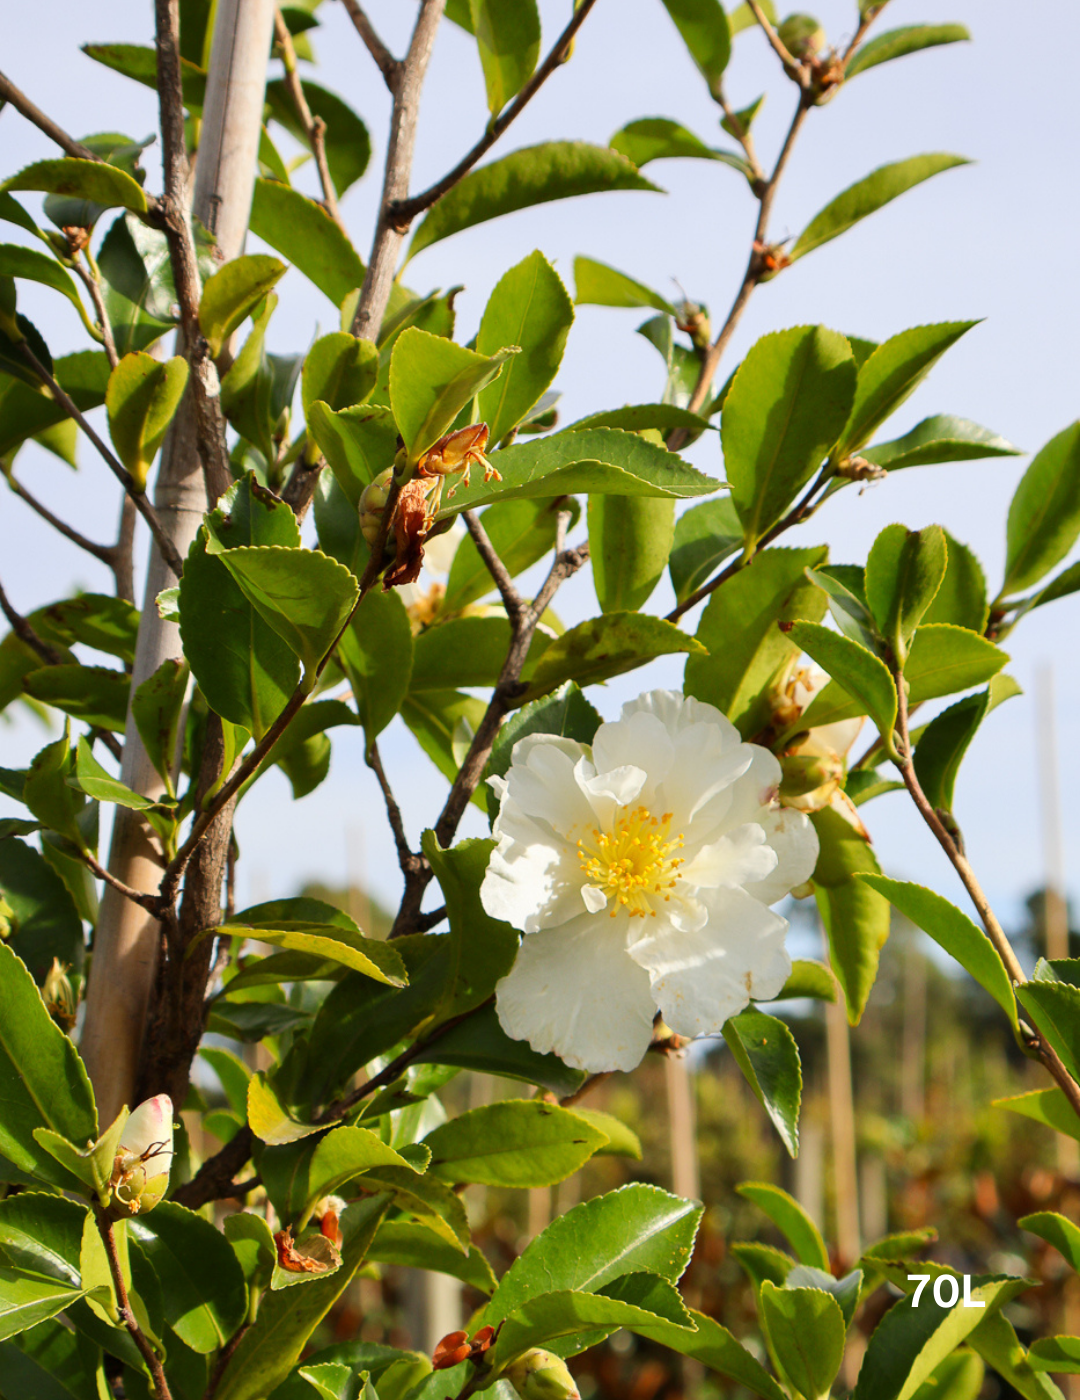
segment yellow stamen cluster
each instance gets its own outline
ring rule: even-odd
[[[686,862],[672,853],[684,845],[684,835],[668,836],[672,812],[656,818],[643,805],[619,817],[611,834],[593,828],[588,841],[582,839],[577,842],[580,865],[590,883],[601,889],[608,898],[613,918],[622,906],[633,917],[656,916],[651,896],[660,895],[666,901],[670,900],[670,892],[678,883],[678,869]]]

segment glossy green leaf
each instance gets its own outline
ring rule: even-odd
[[[583,744],[590,744],[601,722],[600,714],[584,697],[578,687],[571,682],[552,693],[513,712],[502,725],[491,752],[484,777],[504,776],[511,763],[514,745],[529,734],[544,733],[572,739]],[[499,806],[493,794],[494,810]]]
[[[319,337],[305,356],[301,379],[301,395],[305,416],[315,400],[324,402],[330,410],[335,411],[359,404],[368,396],[375,384],[378,368],[378,354],[373,342],[359,339],[345,332],[337,332]]]
[[[989,680],[1009,661],[1009,656],[984,638],[959,627],[943,624],[923,625],[916,634],[904,672],[909,685],[909,705],[964,690]],[[831,723],[866,712],[860,703],[849,696],[835,681],[819,693],[797,724],[800,729]]]
[[[572,1111],[538,1100],[510,1100],[467,1111],[430,1132],[424,1140],[432,1152],[431,1174],[448,1183],[473,1182],[505,1187],[537,1187],[553,1185],[576,1172],[605,1142],[607,1136]]]
[[[928,800],[933,808],[951,812],[954,808],[954,790],[961,763],[981,724],[989,712],[1004,700],[1020,693],[1020,688],[1010,676],[999,674],[987,689],[968,696],[940,713],[926,726],[918,740],[915,753],[916,774]]]
[[[1034,1369],[1041,1372],[1053,1372],[1059,1374],[1080,1374],[1080,1337],[1070,1336],[1054,1336],[1035,1339],[1028,1352],[1028,1360]]]
[[[1029,1013],[1039,1031],[1045,1036],[1074,1078],[1080,1078],[1080,988],[1064,983],[1036,979],[1016,987],[1016,998]]]
[[[200,327],[209,344],[211,354],[216,357],[231,334],[265,297],[288,269],[279,259],[263,254],[250,254],[236,258],[225,264],[209,278],[204,287],[199,306]]]
[[[780,1230],[791,1245],[802,1264],[829,1270],[828,1253],[817,1227],[799,1204],[790,1195],[779,1188],[766,1183],[746,1182],[735,1187],[738,1193],[762,1209]]]
[[[307,410],[308,425],[352,508],[356,510],[364,487],[385,469],[392,466],[397,448],[397,429],[389,409],[380,405],[362,405],[336,412],[320,401],[314,401]]]
[[[880,868],[869,842],[838,809],[827,807],[811,815],[821,848],[813,876],[817,906],[829,941],[831,967],[844,993],[850,1023],[858,1024],[877,974],[880,951],[890,932],[890,902],[857,875],[864,872],[880,875]]]
[[[252,1075],[247,1082],[245,1113],[247,1123],[253,1134],[269,1147],[281,1146],[300,1141],[322,1130],[319,1126],[308,1123],[300,1123],[290,1115],[265,1075],[261,1072]]]
[[[847,420],[856,390],[856,371],[849,345],[842,335],[819,326],[804,326],[771,334],[756,342],[738,368],[724,404],[721,431],[725,468],[748,545],[754,544],[778,521],[818,468]]]
[[[371,155],[370,139],[366,125],[341,97],[304,76],[302,85],[306,101],[313,116],[325,123],[324,145],[329,172],[336,194],[340,198],[366,171]],[[270,115],[303,146],[311,150],[310,137],[305,125],[300,119],[284,78],[266,84],[266,99],[270,107]]]
[[[554,200],[605,191],[633,190],[658,191],[658,187],[640,175],[630,162],[613,150],[579,141],[550,141],[514,152],[468,173],[424,218],[415,231],[407,253],[410,258],[437,241],[492,218]]]
[[[336,309],[350,292],[362,286],[365,273],[364,264],[345,234],[321,206],[294,189],[270,180],[256,179],[250,218],[250,230],[280,254],[329,298]]]
[[[64,295],[75,308],[87,329],[93,331],[93,324],[89,319],[72,278],[55,257],[24,245],[0,243],[0,277],[10,277],[29,280],[50,287]]]
[[[0,1099],[4,1105],[0,1118],[0,1151],[18,1170],[65,1189],[78,1189],[78,1183],[33,1137],[34,1128],[49,1128],[76,1144],[98,1138],[96,1107],[85,1068],[72,1042],[52,1020],[27,969],[11,949],[0,942]]]
[[[81,919],[63,880],[33,847],[10,835],[0,840],[0,894],[11,912],[8,917],[13,930],[5,941],[8,948],[22,960],[38,985],[42,984],[55,958],[78,971],[85,955]]]
[[[592,304],[616,307],[651,307],[670,316],[676,316],[675,308],[669,301],[645,285],[607,265],[579,255],[574,261],[575,299],[577,304]]]
[[[72,717],[120,733],[124,732],[128,699],[129,679],[124,673],[107,668],[82,665],[40,667],[26,676],[24,686],[26,693],[46,704],[51,705]]]
[[[794,1389],[807,1400],[816,1400],[829,1394],[844,1355],[846,1327],[839,1304],[829,1293],[817,1288],[779,1287],[767,1280],[761,1286],[760,1303],[763,1326],[778,1361]]]
[[[718,0],[663,0],[664,5],[677,28],[693,60],[712,91],[718,91],[720,79],[730,59],[731,35],[727,17]]]
[[[878,535],[868,557],[865,573],[865,596],[879,630],[902,665],[906,660],[909,644],[944,580],[947,567],[946,535],[940,526],[928,526],[913,532],[900,525],[890,525]]]
[[[406,971],[394,946],[382,940],[367,938],[335,925],[282,921],[276,927],[263,922],[246,923],[241,916],[235,916],[233,920],[210,931],[221,937],[245,937],[283,949],[307,953],[333,961],[389,986],[402,987],[407,981]]]
[[[80,1285],[63,1284],[16,1271],[0,1264],[0,1341],[27,1330],[42,1322],[59,1314],[86,1295]]]
[[[711,577],[722,563],[741,547],[743,534],[736,509],[729,495],[693,507],[681,513],[676,522],[669,564],[669,571],[676,598],[680,603]]]
[[[401,333],[394,344],[390,368],[390,396],[395,418],[411,463],[415,463],[450,428],[460,411],[486,386],[498,377],[505,363],[516,351],[516,347],[502,348],[490,356],[478,354],[442,337],[411,327]]]
[[[517,576],[551,551],[556,541],[559,513],[566,510],[570,515],[568,530],[576,524],[581,510],[573,497],[556,497],[551,499],[510,501],[490,507],[481,514],[481,523],[496,553],[512,576]],[[452,613],[495,591],[496,584],[470,536],[465,535],[458,545],[448,577],[441,612]]]
[[[137,688],[131,698],[132,715],[149,759],[155,769],[166,782],[168,789],[172,791],[172,776],[176,763],[179,732],[190,673],[187,665],[183,660],[167,659],[154,673]]]
[[[1080,425],[1079,421],[1058,434],[1037,453],[1023,476],[1010,504],[1007,532],[1007,557],[1001,597],[1013,595],[1037,582],[1068,554],[1080,533]]]
[[[1063,1092],[1057,1088],[1049,1088],[993,1100],[991,1106],[1005,1109],[1029,1118],[1055,1130],[1080,1140],[1080,1121]]]
[[[799,997],[809,997],[834,1003],[837,996],[836,982],[830,970],[825,964],[803,959],[794,959],[792,965],[792,970],[776,1000],[782,1000]]]
[[[1031,605],[1035,607],[1051,602],[1071,594],[1080,588],[1080,563],[1073,565],[1066,569],[1035,595]]]
[[[105,162],[68,157],[39,161],[26,167],[17,174],[0,183],[0,191],[32,190],[84,199],[105,207],[123,207],[145,215],[148,207],[145,194],[136,180],[122,170]]]
[[[999,954],[985,933],[950,902],[935,892],[914,883],[897,881],[878,874],[867,873],[860,876],[860,881],[869,885],[887,898],[900,912],[928,934],[966,969],[998,1003],[1009,1017],[1015,1029],[1017,1024],[1016,1004],[1011,981]]]
[[[798,1124],[802,1086],[801,1062],[795,1040],[785,1023],[752,1007],[727,1020],[721,1030],[752,1090],[769,1115],[791,1157],[798,1155]]]
[[[585,1073],[570,1068],[554,1055],[537,1053],[524,1041],[510,1039],[502,1029],[493,1005],[480,1009],[449,1031],[439,1036],[417,1059],[416,1063],[448,1065],[537,1085],[559,1096],[574,1093],[584,1081]]]
[[[907,434],[892,441],[872,444],[859,452],[867,461],[891,471],[922,465],[1020,455],[1020,451],[1000,435],[968,420],[950,415],[936,415],[923,420]]]
[[[131,1221],[128,1228],[147,1256],[161,1284],[167,1322],[187,1345],[199,1353],[211,1353],[229,1340],[244,1320],[247,1304],[247,1293],[240,1266],[230,1245],[220,1231],[197,1214],[171,1202],[161,1202],[154,1211]]]
[[[1074,1271],[1080,1272],[1080,1227],[1057,1212],[1047,1211],[1030,1214],[1019,1219],[1017,1223],[1024,1229],[1038,1236],[1055,1247],[1063,1255]]]
[[[551,384],[559,368],[574,315],[572,302],[558,274],[540,252],[536,250],[505,274],[496,285],[486,305],[476,342],[477,353],[493,357],[506,346],[520,346],[520,352],[505,364],[500,377],[480,390],[478,401],[479,418],[489,425],[489,441],[493,446],[526,417]],[[528,10],[516,0],[508,0],[511,10]]]
[[[582,623],[566,632],[549,645],[537,663],[522,701],[537,699],[570,679],[580,685],[592,684],[636,668],[656,656],[680,653],[704,654],[704,647],[672,624],[650,615],[626,612],[612,612]]]
[[[826,610],[825,595],[808,580],[804,570],[824,564],[827,552],[824,547],[800,550],[771,548],[756,555],[749,566],[739,571],[712,594],[698,624],[698,638],[708,650],[709,656],[691,656],[686,664],[684,692],[718,707],[748,737],[757,733],[772,718],[765,690],[769,682],[797,655],[797,647],[777,624],[800,618],[818,622]]]
[[[790,253],[792,262],[838,236],[903,193],[935,175],[951,168],[968,164],[967,158],[936,153],[912,157],[880,167],[841,193],[817,214],[798,237]]]
[[[670,403],[628,405],[591,414],[570,425],[568,430],[579,431],[594,428],[615,428],[630,432],[643,433],[651,429],[663,434],[680,429],[688,434],[687,443],[694,441],[710,427],[706,419]]]
[[[467,616],[447,620],[420,633],[414,640],[414,662],[410,687],[411,693],[445,690],[451,687],[472,686],[493,686],[501,670],[511,643],[511,628],[506,618],[498,616]],[[532,654],[533,660],[547,642],[547,637],[539,637]]]
[[[597,495],[590,497],[588,511],[590,555],[597,598],[603,613],[638,611],[650,597],[668,562],[674,537],[675,501],[615,496]]]
[[[129,44],[116,43],[112,44],[82,44],[82,52],[97,62],[150,88],[157,89],[157,56],[153,47]],[[180,60],[181,80],[184,104],[192,111],[201,111],[205,101],[206,73],[199,65],[182,56]]]
[[[651,1185],[635,1183],[580,1204],[558,1217],[528,1245],[503,1276],[481,1320],[493,1325],[544,1293],[570,1289],[579,1292],[594,1292],[625,1274],[648,1270],[674,1284],[688,1265],[702,1208],[699,1204],[681,1199]]]
[[[973,551],[946,532],[947,562],[945,573],[940,586],[923,617],[923,623],[945,623],[959,626],[978,633],[984,632],[989,616],[989,605],[985,577],[981,566]]]
[[[539,55],[541,34],[540,17],[535,0],[470,0],[472,31],[476,39],[484,77],[488,106],[493,119],[517,94],[532,75]]]
[[[176,295],[166,237],[162,231],[148,227],[132,214],[122,214],[113,223],[102,242],[97,255],[98,266],[104,282],[103,298],[119,355],[145,349],[163,336],[176,322]]]
[[[496,1279],[483,1253],[474,1244],[466,1256],[444,1242],[439,1236],[420,1223],[396,1220],[382,1224],[367,1257],[369,1261],[445,1273],[457,1278],[489,1296],[496,1288]]]
[[[907,25],[879,34],[862,45],[848,62],[845,71],[848,79],[875,66],[931,47],[969,40],[971,36],[966,27],[960,24]]]
[[[42,237],[41,230],[30,215],[17,200],[7,192],[0,192],[0,219],[14,224],[36,237]]]
[[[643,1155],[642,1145],[639,1136],[614,1115],[602,1111],[587,1109],[575,1106],[574,1111],[576,1115],[583,1118],[593,1127],[607,1138],[607,1142],[596,1148],[594,1156],[624,1156],[641,1162]]]
[[[274,441],[281,406],[274,404],[274,380],[270,358],[265,351],[265,339],[269,321],[278,303],[278,297],[270,292],[252,312],[252,327],[241,348],[221,381],[221,407],[228,421],[242,437],[259,449],[268,463],[276,459],[279,444]]]
[[[354,701],[364,727],[366,741],[370,745],[397,714],[408,691],[413,661],[413,641],[408,614],[397,592],[385,593],[372,589],[360,603],[337,647],[336,654],[350,682]]]
[[[669,118],[653,117],[632,121],[613,135],[609,144],[640,168],[654,159],[694,158],[718,161],[731,165],[749,176],[751,172],[745,159],[733,153],[711,148],[686,127]],[[665,310],[656,301],[648,303]]]
[[[855,642],[817,623],[797,621],[790,625],[788,636],[852,696],[856,697],[862,710],[870,716],[886,741],[891,735],[896,722],[897,704],[896,687],[887,667],[878,657]]]
[[[135,792],[108,772],[95,758],[86,740],[80,737],[77,742],[75,772],[72,782],[88,795],[98,801],[110,802],[136,810],[145,811],[158,808],[159,804],[141,794]]]
[[[363,1259],[386,1209],[386,1198],[377,1197],[349,1207],[341,1219],[343,1265],[331,1275],[305,1283],[303,1288],[264,1293],[255,1324],[244,1336],[226,1368],[215,1395],[215,1400],[262,1400],[287,1378],[316,1327],[349,1283]]]
[[[80,1285],[79,1265],[82,1235],[88,1212],[85,1204],[54,1194],[30,1190],[7,1196],[0,1206],[0,1263],[11,1270],[34,1274],[77,1289]]]
[[[308,1137],[288,1145],[276,1145],[260,1154],[260,1167],[270,1197],[283,1220],[303,1222],[320,1197],[333,1193],[363,1172],[376,1168],[398,1168],[407,1172],[411,1171],[408,1161],[367,1128],[343,1125],[323,1132],[319,1138]]]
[[[1049,1376],[1034,1370],[1025,1347],[1020,1342],[1014,1327],[999,1311],[994,1311],[982,1321],[968,1339],[968,1345],[1008,1384],[1026,1400],[1064,1400],[1062,1393]]]
[[[82,850],[88,845],[80,820],[86,800],[67,780],[75,774],[74,752],[70,743],[70,726],[65,726],[65,733],[61,738],[41,749],[31,762],[23,788],[22,799],[30,810],[44,825]]]
[[[43,395],[35,378],[32,384],[19,381],[9,383],[6,391],[0,394],[0,456],[8,456],[26,439],[68,420],[64,411],[54,400]],[[109,375],[108,359],[102,351],[82,351],[75,354],[58,357],[53,366],[54,375],[79,408],[85,412],[102,404]]]
[[[482,701],[453,689],[409,693],[401,708],[402,717],[426,754],[449,782],[454,780],[486,708]],[[473,796],[478,805],[483,805],[483,800]]]
[[[432,1176],[419,1173],[410,1166],[389,1165],[372,1167],[355,1179],[355,1189],[371,1192],[390,1192],[397,1206],[435,1232],[438,1236],[465,1255],[470,1249],[470,1234],[464,1206],[455,1192]]]
[[[146,353],[139,352],[124,356],[110,377],[106,398],[110,436],[118,456],[134,478],[138,487],[144,490],[152,461],[178,408],[187,385],[189,365],[181,355],[162,363]]]
[[[474,509],[492,502],[520,498],[549,498],[576,492],[685,499],[710,494],[719,484],[686,464],[681,458],[635,433],[606,428],[566,431],[510,446],[491,457],[503,480],[485,484],[477,472],[468,488],[459,487],[453,500],[444,499],[438,518],[443,520],[466,509]]]

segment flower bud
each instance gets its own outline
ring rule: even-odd
[[[791,55],[797,59],[809,59],[825,48],[826,35],[818,20],[812,16],[802,13],[795,13],[784,19],[777,29],[778,36]]]
[[[5,940],[17,932],[18,926],[17,918],[14,910],[0,892],[0,940]]]
[[[522,1400],[579,1400],[579,1395],[575,1382],[564,1361],[547,1351],[534,1347],[507,1368],[505,1374]]]
[[[114,1204],[133,1215],[146,1213],[160,1201],[168,1188],[173,1152],[173,1105],[169,1095],[161,1094],[140,1104],[127,1120],[118,1145],[110,1185]]]
[[[70,1032],[75,1026],[78,1002],[77,995],[68,976],[69,966],[61,963],[55,956],[51,968],[47,974],[42,989],[42,996],[49,1014],[65,1033]]]
[[[388,501],[393,468],[388,468],[371,481],[361,495],[358,507],[361,531],[369,545],[374,545],[378,536],[383,512]]]

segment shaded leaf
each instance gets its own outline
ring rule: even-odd
[[[442,337],[411,327],[402,332],[395,341],[390,364],[390,397],[395,419],[404,442],[410,464],[414,464],[450,428],[461,409],[485,387],[498,377],[507,359],[516,353],[517,347],[501,348],[492,355],[481,355]]]
[[[879,64],[935,46],[970,40],[971,35],[964,25],[956,24],[939,24],[935,25],[909,25],[881,33],[861,46],[846,65],[846,77],[849,79]]]
[[[350,292],[362,286],[365,273],[364,264],[345,234],[321,206],[298,191],[274,181],[256,178],[250,218],[250,230],[289,261],[338,307]]]
[[[855,877],[862,872],[881,874],[877,860],[867,839],[838,809],[827,807],[810,816],[821,845],[813,877],[816,900],[829,942],[831,967],[844,993],[850,1024],[859,1022],[877,974],[880,950],[890,933],[890,903],[865,881]]]
[[[424,1142],[433,1152],[429,1173],[448,1183],[477,1182],[492,1186],[521,1187],[551,1186],[576,1172],[607,1140],[606,1135],[574,1112],[539,1100],[508,1100],[462,1113],[425,1136]]]
[[[476,39],[484,76],[488,107],[493,118],[517,94],[532,75],[538,58],[541,38],[540,17],[535,0],[470,0],[472,31]]]
[[[821,1289],[785,1286],[781,1289],[767,1279],[761,1286],[760,1301],[763,1325],[779,1364],[795,1389],[809,1400],[816,1400],[829,1394],[844,1354],[846,1327],[841,1309],[835,1298]]]
[[[15,175],[0,183],[0,191],[36,190],[51,194],[72,196],[106,207],[123,207],[145,215],[148,207],[145,194],[136,180],[119,168],[106,162],[66,157],[39,161],[26,167]]]
[[[523,701],[535,699],[571,679],[580,685],[592,684],[636,668],[656,656],[675,653],[703,654],[705,649],[699,641],[689,637],[673,624],[649,615],[626,612],[612,612],[585,622],[569,630],[550,644],[537,663]]]
[[[1006,568],[1000,596],[1008,596],[1036,583],[1067,554],[1080,534],[1080,425],[1079,421],[1058,434],[1037,453],[1027,469],[1012,499],[1008,515]]]
[[[752,1090],[770,1116],[791,1158],[798,1155],[798,1123],[802,1085],[801,1065],[797,1045],[789,1029],[782,1021],[751,1008],[729,1019],[722,1028],[723,1034]]]
[[[664,5],[680,33],[691,57],[713,92],[718,91],[719,82],[730,58],[731,32],[727,17],[718,0],[663,0]]]
[[[576,304],[592,304],[616,307],[651,307],[672,316],[676,315],[674,306],[657,292],[613,268],[584,256],[577,256],[574,261],[575,297]]]
[[[110,376],[106,399],[110,435],[118,456],[134,478],[138,489],[144,490],[152,461],[178,408],[187,385],[189,366],[184,356],[176,356],[163,364],[144,352],[125,355]]]
[[[936,415],[925,419],[903,437],[887,442],[871,444],[859,453],[871,463],[892,471],[915,466],[995,457],[1020,455],[1020,451],[1000,435],[969,420],[949,415]]]
[[[878,657],[847,637],[841,636],[820,624],[796,621],[788,630],[788,636],[850,694],[858,699],[861,709],[871,717],[885,740],[889,740],[896,722],[897,704],[896,687],[887,667]]]
[[[208,280],[203,288],[199,309],[200,327],[209,344],[211,354],[216,357],[231,334],[265,297],[287,271],[287,267],[279,259],[263,254],[248,254],[234,259],[220,267]]]
[[[322,119],[325,124],[324,140],[327,163],[336,194],[339,198],[365,173],[372,150],[366,125],[341,97],[304,76],[302,85],[306,101],[313,116]],[[283,78],[266,84],[266,97],[273,119],[282,125],[301,145],[310,150],[310,138],[306,127],[300,119]]]
[[[681,603],[712,576],[721,563],[741,547],[743,534],[735,506],[729,495],[693,507],[681,513],[676,521],[669,566],[670,577],[677,601]]]
[[[789,1242],[801,1263],[826,1270],[829,1269],[828,1253],[817,1227],[799,1204],[790,1195],[779,1188],[766,1183],[744,1182],[735,1187],[738,1193],[755,1204],[768,1215]]]

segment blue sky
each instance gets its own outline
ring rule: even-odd
[[[774,208],[774,236],[795,235],[832,196],[880,164],[924,151],[955,151],[977,163],[936,177],[758,291],[733,341],[722,376],[761,334],[815,321],[876,340],[922,322],[987,318],[955,347],[894,419],[895,437],[932,412],[951,412],[977,420],[1032,452],[1076,417],[1080,275],[1071,252],[1079,205],[1072,161],[1078,124],[1071,45],[1051,38],[1075,28],[1075,12],[1061,0],[1044,0],[1035,33],[1012,3],[892,0],[876,28],[956,20],[968,25],[975,40],[884,65],[856,78],[830,105],[811,114]],[[720,321],[740,279],[756,210],[740,175],[718,164],[679,160],[651,165],[648,174],[669,193],[593,196],[495,220],[428,249],[409,267],[408,282],[420,291],[465,283],[457,303],[459,339],[473,334],[491,288],[506,269],[538,246],[570,283],[576,253],[598,257],[674,296],[674,277]],[[1074,644],[1077,601],[1066,600],[1031,616],[1006,645],[1025,693],[994,714],[977,740],[960,781],[957,806],[972,861],[1007,920],[1042,878],[1033,682],[1038,668],[1052,661],[1057,695],[1067,871],[1080,851],[1080,821],[1072,796],[1080,782],[1080,664]],[[547,138],[574,137],[602,143],[633,117],[676,117],[711,144],[730,144],[659,0],[599,0],[573,55],[495,150],[495,155]],[[377,792],[363,761],[360,737],[335,737],[331,778],[294,809],[282,775],[271,773],[240,811],[241,899],[289,894],[306,878],[362,878],[384,902],[394,903],[400,883]],[[150,5],[122,0],[99,6],[45,0],[5,24],[4,70],[73,135],[113,129],[143,138],[156,126],[155,96],[78,53],[83,42],[152,42]],[[835,562],[861,561],[879,528],[897,519],[914,528],[936,521],[977,550],[994,591],[1002,571],[1005,510],[1027,458],[912,469],[860,493],[848,489],[789,542],[831,544]],[[656,400],[662,387],[656,353],[634,332],[640,313],[583,307],[558,379],[565,421],[623,403]],[[475,50],[467,35],[443,25],[422,109],[413,188],[424,187],[451,166],[482,130],[487,115]],[[316,79],[347,98],[371,128],[376,160],[342,205],[360,254],[367,256],[388,107],[387,93],[340,6],[327,0],[314,39],[320,63]],[[21,610],[109,582],[97,563],[54,535],[10,495],[0,495],[4,526],[0,578]],[[77,474],[33,447],[19,457],[20,474],[53,508],[99,539],[112,535],[116,500],[104,468],[84,444]],[[884,867],[961,897],[951,872],[904,797],[897,793],[863,809]],[[789,119],[794,94],[759,33],[738,37],[727,86],[736,107],[769,92],[755,131],[762,159],[771,160]],[[431,820],[446,785],[397,723],[380,744],[413,837]],[[283,281],[271,348],[296,350],[336,324],[336,309],[294,272]],[[19,298],[57,353],[83,345],[78,322],[65,301],[29,287]],[[680,685],[681,667],[663,661],[591,693],[601,711],[613,718],[622,700],[651,685]],[[0,115],[4,172],[56,151],[10,108]],[[401,52],[415,6],[399,0],[371,0],[370,14],[392,48]],[[0,764],[21,764],[46,738],[34,724],[0,729]],[[597,611],[585,577],[563,590],[556,607],[569,623]],[[843,43],[855,27],[853,2],[817,5],[831,42]],[[704,471],[723,474],[716,434],[709,434],[687,454]],[[568,5],[540,0],[547,42],[564,22]],[[665,582],[649,608],[671,606]],[[148,185],[160,187],[153,147]],[[487,830],[477,812],[467,830]],[[309,169],[296,182],[314,189]]]

